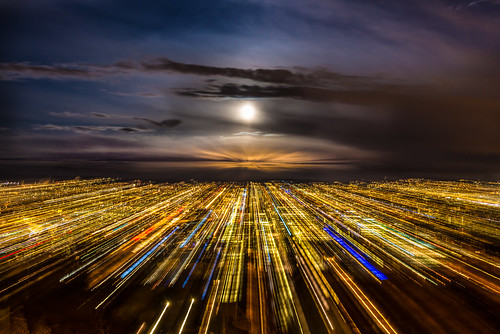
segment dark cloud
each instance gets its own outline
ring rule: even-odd
[[[58,74],[62,76],[85,76],[89,74],[89,71],[75,68],[61,67],[57,67],[42,65],[36,65],[28,63],[4,63],[0,65],[0,69],[2,72],[23,73],[34,75],[38,74],[43,75],[47,75]]]
[[[109,116],[109,115],[101,113],[92,112],[91,114],[93,117],[100,118],[108,118]]]
[[[135,118],[126,114],[110,113],[96,112],[92,112],[89,114],[81,114],[82,116],[89,117],[89,116],[95,118],[115,119],[119,119],[117,120],[124,119],[131,119]]]
[[[72,118],[87,117],[88,115],[68,111],[65,111],[61,112],[49,112],[49,115],[63,118]]]
[[[0,79],[3,80],[36,79],[68,79],[93,80],[107,74],[114,74],[118,73],[117,69],[103,67],[87,66],[81,65],[77,66],[69,64],[57,65],[40,65],[23,62],[20,63],[14,62],[8,63],[0,63]]]
[[[54,116],[58,118],[65,118],[69,119],[78,118],[85,118],[110,119],[119,120],[134,119],[130,116],[125,114],[118,114],[92,112],[88,113],[80,112],[62,111],[64,112],[49,112],[49,116]]]
[[[159,127],[170,128],[176,127],[177,126],[181,124],[183,122],[179,119],[168,119],[161,121],[157,121],[150,119],[146,118],[134,117],[134,119],[138,120],[142,120]]]
[[[128,132],[141,132],[142,130],[142,129],[127,127],[123,127],[125,128],[120,128],[119,131]]]
[[[135,97],[152,98],[156,98],[165,96],[165,94],[164,93],[154,92],[125,92],[109,91],[108,93],[119,96],[128,96]]]
[[[172,128],[176,127],[182,123],[182,120],[178,119],[167,119],[160,121],[156,121],[148,118],[117,114],[99,113],[94,112],[88,113],[79,113],[64,111],[66,112],[50,112],[49,115],[64,118],[94,118],[112,120],[139,120],[144,121],[159,128]],[[153,128],[148,128],[144,126],[134,127],[127,126],[125,127],[115,126],[79,125],[74,125],[70,126],[66,125],[44,124],[46,125],[39,125],[35,126],[35,129],[40,130],[50,130],[73,131],[96,131],[100,132],[107,131],[119,131],[132,133],[133,132],[152,132]]]
[[[29,63],[0,63],[0,79],[5,80],[34,79],[69,79],[94,80],[103,76],[132,74],[136,72],[155,73],[172,73],[189,74],[203,76],[218,76],[230,78],[237,78],[269,83],[302,85],[307,84],[315,86],[330,85],[338,85],[357,86],[369,84],[372,78],[342,74],[325,70],[319,70],[303,69],[294,71],[280,68],[274,69],[259,68],[255,69],[246,69],[230,67],[218,67],[176,62],[164,57],[140,61],[121,61],[111,65],[79,65],[71,64],[49,65],[37,65]],[[126,96],[135,96],[158,97],[157,93],[134,93],[112,92],[112,94]]]
[[[177,94],[181,96],[192,97],[219,98],[278,98],[299,99],[320,102],[334,102],[350,104],[373,105],[385,104],[398,98],[397,91],[398,87],[389,86],[382,90],[385,87],[380,87],[380,90],[359,90],[355,91],[347,90],[334,90],[314,87],[302,86],[269,86],[247,85],[225,84],[223,85],[212,85],[203,90],[188,89],[182,90],[177,90]]]
[[[144,121],[157,127],[172,128],[181,124],[183,120],[177,119],[166,119],[162,121],[156,121],[148,118],[117,114],[101,113],[94,112],[88,113],[78,113],[66,111],[64,112],[50,112],[49,115],[64,118],[90,118],[107,119],[124,120],[131,119]],[[77,129],[104,131],[112,129],[119,129],[119,127],[109,126],[77,126],[71,128],[79,128]],[[39,126],[36,129],[60,130],[67,129],[67,126],[61,126],[50,124]],[[136,132],[144,129],[144,127],[138,129],[128,127],[120,129],[123,131]]]
[[[75,125],[69,126],[63,125],[47,124],[42,125],[38,125],[33,128],[36,130],[61,131],[79,132],[99,132],[118,131],[131,133],[132,132],[150,132],[153,130],[143,128],[139,128],[114,126],[106,126],[84,125]]]
[[[343,82],[347,83],[354,80],[359,81],[366,79],[362,77],[351,75],[345,75],[338,73],[325,70],[311,70],[303,69],[304,73],[283,68],[271,69],[260,68],[256,69],[246,69],[230,67],[223,67],[209,66],[176,62],[164,57],[140,62],[140,68],[146,71],[150,71],[157,72],[161,71],[174,72],[185,74],[191,74],[205,76],[220,76],[230,78],[234,78],[247,79],[259,82],[265,82],[281,84],[319,84]],[[138,68],[132,63],[128,62],[123,65],[126,68]],[[116,64],[120,67],[122,65]]]

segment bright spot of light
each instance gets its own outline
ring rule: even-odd
[[[246,121],[251,121],[255,119],[257,113],[255,108],[252,104],[248,102],[241,106],[239,111],[240,115],[241,118]]]

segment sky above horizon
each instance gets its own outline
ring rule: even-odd
[[[160,180],[203,179],[247,180],[256,179],[350,180],[411,177],[496,179],[500,178],[500,1],[395,1],[299,0],[149,1],[39,0],[27,2],[0,1],[2,48],[0,55],[0,138],[2,178],[62,178],[80,176],[104,176]]]

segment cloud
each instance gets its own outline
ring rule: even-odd
[[[320,102],[334,102],[350,104],[371,105],[383,104],[393,100],[398,97],[397,93],[398,87],[394,87],[388,86],[385,90],[381,90],[385,87],[376,87],[380,90],[335,90],[322,88],[303,86],[294,86],[290,85],[284,86],[273,86],[241,85],[232,83],[221,85],[211,85],[203,90],[191,89],[177,90],[177,95],[188,97],[217,98],[278,98],[299,99]]]
[[[82,118],[89,117],[89,115],[88,114],[78,113],[68,111],[65,111],[61,112],[49,112],[49,115],[64,118]]]
[[[60,79],[95,80],[106,75],[117,74],[121,72],[119,68],[102,66],[82,65],[71,64],[51,65],[40,65],[27,62],[10,62],[8,63],[0,63],[0,80],[7,80],[34,79]]]
[[[269,137],[276,136],[280,136],[283,134],[273,133],[264,133],[260,131],[256,131],[250,132],[245,131],[241,132],[238,132],[233,134],[232,136],[260,136]],[[224,137],[227,138],[231,138],[229,137]]]
[[[95,112],[91,112],[88,114],[81,114],[86,116],[84,117],[89,117],[106,119],[123,120],[131,119],[135,119],[135,117],[133,116],[122,114],[113,113]]]
[[[304,140],[296,136],[275,136],[267,137],[263,134],[237,133],[229,140],[212,135],[187,138],[156,136],[146,138],[126,135],[120,136],[109,131],[92,131],[97,129],[80,126],[70,127],[47,124],[39,126],[40,129],[54,131],[50,133],[25,133],[9,138],[10,145],[16,149],[8,156],[3,155],[3,159],[21,159],[27,157],[35,160],[82,161],[124,161],[147,162],[210,162],[213,168],[243,168],[272,170],[277,168],[288,169],[313,165],[331,166],[339,165],[349,169],[357,159],[372,155],[368,152],[318,139]],[[70,137],[59,131],[74,131]],[[126,128],[110,130],[114,132],[127,131]]]
[[[265,133],[261,131],[251,131],[253,132],[245,131],[240,131],[242,132],[237,132],[227,136],[220,136],[219,139],[224,140],[232,140],[236,138],[237,137],[246,137],[250,136],[261,137],[276,137],[283,136],[283,134],[275,133]]]
[[[178,119],[168,119],[161,121],[156,121],[151,119],[138,117],[133,117],[134,119],[139,120],[145,121],[158,127],[167,128],[171,128],[176,127],[182,123],[182,120]]]
[[[220,67],[176,62],[164,57],[161,57],[147,61],[140,61],[140,68],[145,71],[160,72],[164,71],[205,76],[220,76],[230,78],[248,79],[253,81],[283,84],[317,84],[345,82],[345,83],[354,82],[367,79],[359,76],[345,75],[325,70],[313,70],[303,69],[303,72],[295,71],[288,69],[280,68],[270,69],[264,68],[250,69],[246,69],[230,67]],[[127,62],[124,68],[138,68],[133,63]]]
[[[62,112],[49,112],[49,115],[64,118],[91,118],[114,119],[119,119],[123,120],[129,119],[145,121],[158,127],[165,128],[173,128],[181,124],[183,120],[177,119],[166,119],[162,121],[156,121],[148,118],[125,115],[93,112],[89,113],[78,113],[67,111]],[[78,126],[78,128],[91,131],[104,131],[118,129],[127,132],[138,132],[148,130],[143,127],[139,128],[128,127],[124,128],[113,126]],[[45,125],[37,128],[42,130],[43,126],[45,130],[67,130],[68,126],[62,126],[50,124]],[[75,126],[71,126],[70,128],[75,128]]]
[[[164,57],[159,57],[140,61],[127,60],[108,65],[63,64],[47,65],[39,65],[26,62],[20,62],[0,63],[0,80],[40,79],[56,79],[63,80],[68,79],[91,80],[114,75],[130,75],[136,73],[176,73],[203,76],[217,76],[229,78],[247,79],[253,81],[280,84],[308,84],[318,86],[332,85],[355,86],[370,84],[373,78],[350,75],[346,75],[324,69],[305,69],[295,70],[280,68],[265,68],[249,69],[229,67],[220,67],[176,62]],[[113,91],[109,93],[117,95],[157,97],[159,93],[126,93]]]
[[[94,117],[99,118],[109,118],[112,116],[109,114],[99,113],[93,112],[90,114]]]
[[[133,127],[129,126],[113,126],[107,125],[103,126],[91,125],[58,125],[54,124],[36,125],[33,129],[38,130],[77,131],[81,132],[84,131],[100,132],[111,131],[118,131],[130,133],[147,132],[154,132],[154,128],[172,128],[179,126],[183,121],[179,119],[167,119],[160,121],[156,121],[148,118],[131,116],[132,115],[125,115],[93,112],[89,113],[78,113],[65,111],[63,112],[49,112],[49,115],[64,118],[93,118],[109,120],[139,120],[147,122],[149,124],[155,126],[153,128],[144,126]]]
[[[154,130],[149,129],[129,127],[111,126],[105,126],[83,125],[76,125],[68,126],[64,125],[48,124],[44,124],[42,125],[37,125],[33,127],[36,130],[61,131],[66,131],[82,133],[89,132],[106,132],[110,131],[115,132],[124,132],[128,133],[137,132],[151,132]]]
[[[129,119],[134,119],[134,117],[128,115],[118,114],[105,113],[95,112],[86,113],[66,111],[62,111],[64,112],[49,112],[49,116],[54,116],[60,118],[94,118],[117,119],[122,119],[120,120]]]
[[[151,98],[157,98],[165,96],[165,93],[155,92],[126,92],[110,91],[106,91],[110,94],[116,95],[119,96],[125,96]]]

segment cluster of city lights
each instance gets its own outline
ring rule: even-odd
[[[80,332],[104,325],[110,332],[157,333],[218,333],[222,332],[275,333],[304,333],[493,332],[500,329],[495,319],[500,307],[500,183],[414,180],[366,183],[292,183],[284,182],[252,183],[165,183],[125,182],[108,179],[94,179],[26,184],[3,183],[0,187],[0,301],[9,307],[9,314],[24,314],[25,322],[51,327],[52,305],[68,299],[68,316],[61,321],[69,331]],[[88,314],[91,320],[81,330],[75,319]],[[44,311],[30,312],[30,303],[45,303]]]

